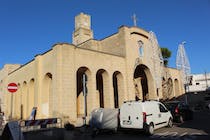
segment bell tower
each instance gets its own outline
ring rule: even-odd
[[[72,40],[74,45],[77,45],[82,43],[88,40],[93,38],[93,31],[91,29],[91,17],[89,15],[82,13],[81,13],[75,17],[75,27],[74,31],[72,35]]]

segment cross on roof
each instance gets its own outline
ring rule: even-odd
[[[132,17],[134,25],[135,26],[137,26],[137,20],[138,20],[135,13],[134,13]]]

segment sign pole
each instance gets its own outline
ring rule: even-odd
[[[12,92],[11,99],[11,106],[10,119],[12,118],[13,114],[13,93],[17,91],[18,87],[16,83],[9,83],[7,87],[8,90],[11,94]]]
[[[86,125],[87,109],[87,97],[86,84],[87,79],[86,74],[83,74],[83,88],[84,102],[84,125]]]
[[[13,115],[12,116],[13,108],[13,94],[11,94],[11,106],[10,119],[11,119]]]

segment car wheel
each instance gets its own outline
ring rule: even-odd
[[[149,135],[153,135],[154,133],[154,127],[152,123],[151,123],[147,126],[146,131],[146,133]]]
[[[179,120],[180,123],[183,123],[184,121],[183,116],[180,115]]]
[[[171,118],[170,118],[168,122],[168,127],[172,128],[171,127],[173,126],[173,122]]]

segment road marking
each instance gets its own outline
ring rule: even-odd
[[[168,130],[167,132],[161,133],[157,133],[149,137],[154,138],[158,138],[162,136],[166,136],[169,132]]]
[[[180,135],[181,137],[188,134],[186,131],[185,133],[183,133]]]
[[[165,139],[180,140],[192,140],[196,139],[198,135],[203,135],[200,133],[193,133],[189,134],[186,132],[180,134],[180,136],[178,132],[173,132],[175,131],[171,132],[167,131],[166,132],[158,133],[155,134],[149,137],[154,139],[156,138]]]

